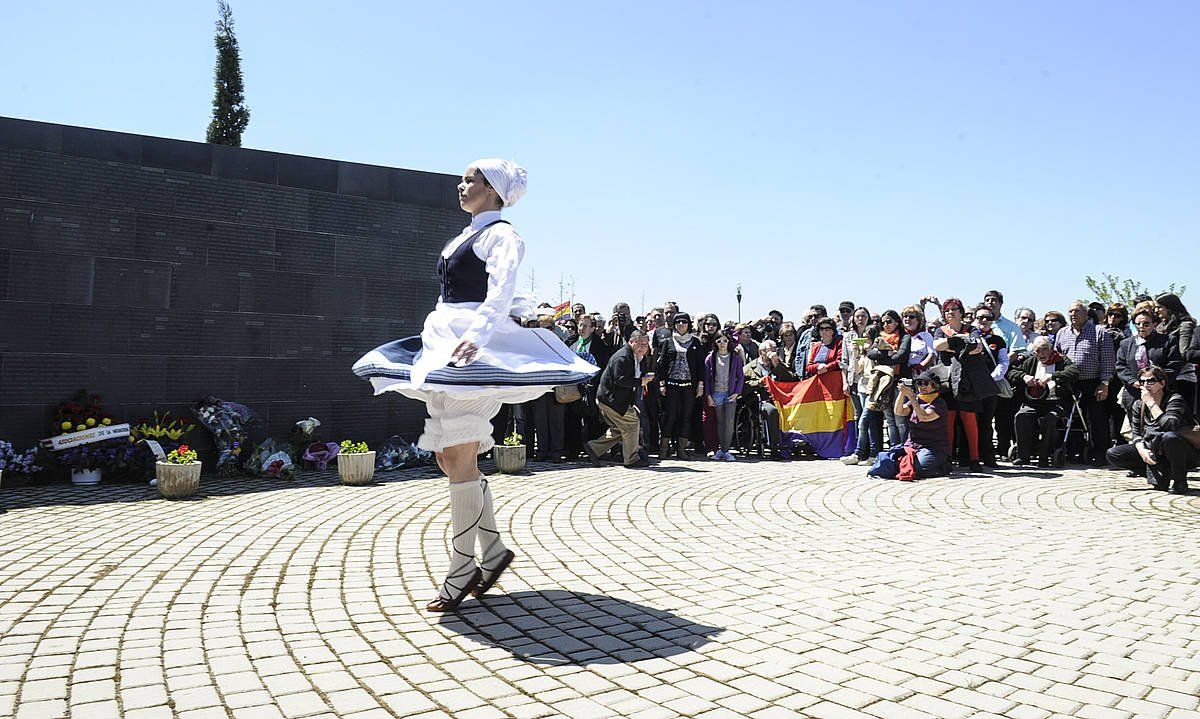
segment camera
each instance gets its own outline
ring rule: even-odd
[[[912,387],[914,383],[912,378],[902,378],[900,381],[900,385],[908,387]]]

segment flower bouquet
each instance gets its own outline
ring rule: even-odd
[[[16,451],[11,443],[0,440],[0,482],[4,481],[3,477],[6,472],[10,475],[18,474],[29,475],[41,471],[42,467],[36,464],[37,448],[32,448],[23,452]]]
[[[168,454],[165,460],[161,460],[156,463],[157,488],[161,497],[168,499],[180,499],[193,495],[198,487],[202,466],[195,451],[185,444],[173,450]]]
[[[350,485],[364,485],[372,482],[375,466],[375,452],[370,450],[365,442],[355,442],[348,439],[341,442],[337,456],[339,475],[343,484]]]
[[[214,397],[208,397],[200,401],[194,411],[198,420],[212,435],[218,451],[217,470],[218,475],[224,477],[234,476],[238,473],[242,454],[249,445],[251,429],[262,424],[261,419],[248,408],[238,403],[224,401]]]
[[[100,395],[86,393],[86,390],[79,390],[71,401],[61,403],[56,409],[51,430],[53,434],[64,434],[78,431],[82,431],[99,426],[108,426],[113,424],[113,418],[105,413],[100,403]]]
[[[318,442],[316,443],[311,443],[305,450],[302,456],[303,459],[314,463],[319,471],[326,471],[329,463],[336,457],[340,450],[340,446],[337,443],[331,442],[324,443]]]
[[[436,464],[436,459],[433,453],[419,448],[414,444],[400,435],[394,435],[377,448],[376,471],[390,471]]]

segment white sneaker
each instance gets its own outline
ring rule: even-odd
[[[860,464],[860,460],[856,454],[852,454],[841,458],[840,460],[843,464],[851,466]]]

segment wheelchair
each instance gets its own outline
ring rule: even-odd
[[[759,405],[760,400],[757,394],[744,395],[738,406],[735,413],[735,424],[734,445],[742,456],[748,457],[752,454],[760,459],[764,457],[767,441],[767,433],[764,416]]]
[[[1056,468],[1063,468],[1070,458],[1077,457],[1080,463],[1087,464],[1091,458],[1090,432],[1082,408],[1081,396],[1073,391],[1068,401],[1061,402],[1064,413],[1057,419],[1055,429],[1056,438],[1051,453],[1051,465]],[[1017,460],[1018,451],[1016,441],[1008,452],[1008,460],[1013,461]]]

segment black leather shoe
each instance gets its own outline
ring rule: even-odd
[[[479,586],[483,579],[481,570],[477,567],[471,579],[456,596],[444,600],[440,595],[426,606],[428,612],[447,612],[456,610],[465,598],[473,592]]]
[[[584,444],[584,452],[589,462],[595,467],[600,467],[602,463],[599,456],[594,451],[589,444]]]
[[[1185,484],[1176,484],[1171,487],[1169,491],[1171,494],[1182,495],[1188,495],[1188,486]]]
[[[650,466],[648,459],[643,458],[639,458],[633,462],[628,464],[623,465],[627,468],[645,468]]]
[[[477,598],[483,596],[488,590],[492,588],[502,573],[508,568],[515,556],[514,552],[508,550],[497,560],[495,568],[488,571],[486,577],[481,576],[481,580],[472,591],[472,595]]]

